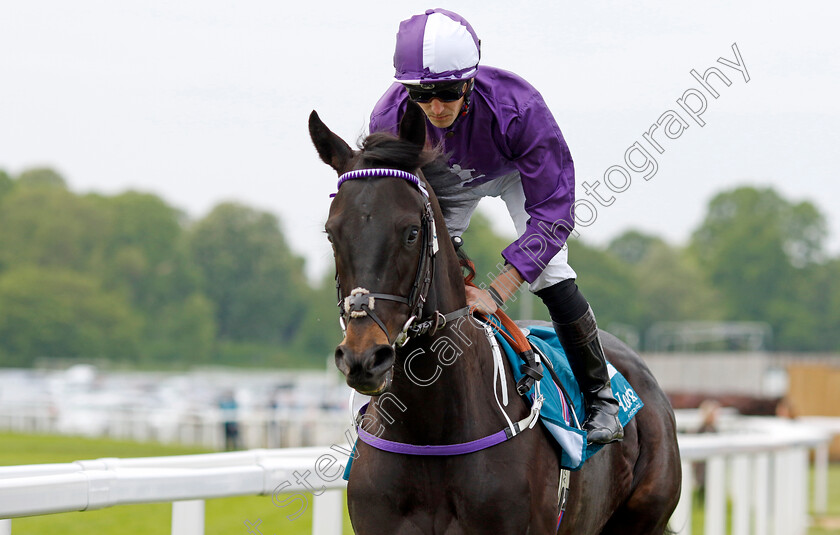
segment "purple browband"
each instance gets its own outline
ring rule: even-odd
[[[360,178],[383,177],[391,177],[403,179],[413,184],[428,198],[428,193],[418,176],[401,170],[385,168],[374,168],[372,169],[363,169],[350,171],[339,176],[337,187],[337,191],[345,181]],[[329,196],[334,198],[337,193],[334,193]]]

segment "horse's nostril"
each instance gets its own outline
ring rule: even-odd
[[[336,347],[335,354],[335,363],[337,368],[345,374],[349,371],[348,366],[346,362],[345,355],[345,347],[342,345]]]
[[[382,368],[389,368],[392,364],[395,357],[395,353],[392,347],[387,345],[383,345],[376,349],[373,356],[371,371],[378,371]]]
[[[349,347],[343,344],[337,347],[335,351],[335,362],[338,369],[350,380],[356,381],[369,380],[376,380],[392,366],[395,358],[395,353],[392,347],[388,345],[380,345],[369,348],[360,353],[355,352]]]

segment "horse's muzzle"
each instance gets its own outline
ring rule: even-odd
[[[345,375],[347,384],[360,393],[366,395],[379,395],[388,390],[393,376],[393,367],[395,360],[395,352],[392,346],[383,344],[378,344],[358,352],[353,350],[346,343],[336,347],[335,356],[336,367]]]

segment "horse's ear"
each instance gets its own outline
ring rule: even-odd
[[[425,146],[426,136],[426,125],[425,114],[420,106],[409,99],[407,108],[399,124],[399,138],[410,142],[421,147]]]
[[[339,173],[343,172],[346,168],[347,162],[351,159],[353,152],[349,145],[338,136],[328,129],[325,124],[321,121],[317,113],[313,110],[309,118],[309,129],[311,138],[321,159]]]

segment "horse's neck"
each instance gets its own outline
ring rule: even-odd
[[[495,381],[492,351],[483,328],[473,317],[460,317],[434,335],[420,337],[399,351],[390,392],[376,400],[374,416],[382,426],[383,438],[415,444],[442,444],[469,441],[498,431],[504,420],[496,405],[494,390]],[[430,185],[426,183],[430,196],[440,247],[435,259],[435,271],[424,315],[428,317],[437,312],[447,314],[466,306],[463,275],[455,250],[449,245],[450,239],[439,204]],[[527,411],[521,401],[521,408],[510,410],[508,414]],[[517,398],[514,389],[510,396]],[[513,376],[508,370],[508,381]]]
[[[377,410],[386,410],[389,417],[379,419],[384,426],[383,438],[411,443],[440,444],[470,441],[498,431],[504,420],[495,401],[494,387],[496,383],[492,350],[483,327],[477,320],[469,316],[464,316],[452,322],[434,336],[420,337],[401,350],[398,356],[390,394],[376,405]],[[436,273],[434,287],[436,306],[444,314],[465,306],[462,288],[455,288],[454,284],[462,284],[460,268],[454,269],[444,256],[444,269]],[[517,397],[509,384],[509,394],[513,399]],[[517,416],[514,402],[510,415]],[[509,369],[506,375],[510,381],[511,375]],[[457,282],[451,280],[458,276]]]
[[[493,399],[493,367],[490,347],[484,335],[472,319],[464,318],[459,322],[446,328],[433,337],[424,337],[420,342],[407,345],[398,357],[390,393],[376,404],[377,412],[384,410],[395,421],[389,425],[390,418],[379,418],[385,428],[382,437],[398,441],[421,444],[465,442],[498,430],[497,418],[501,417]],[[493,423],[488,427],[485,423],[488,419]]]

